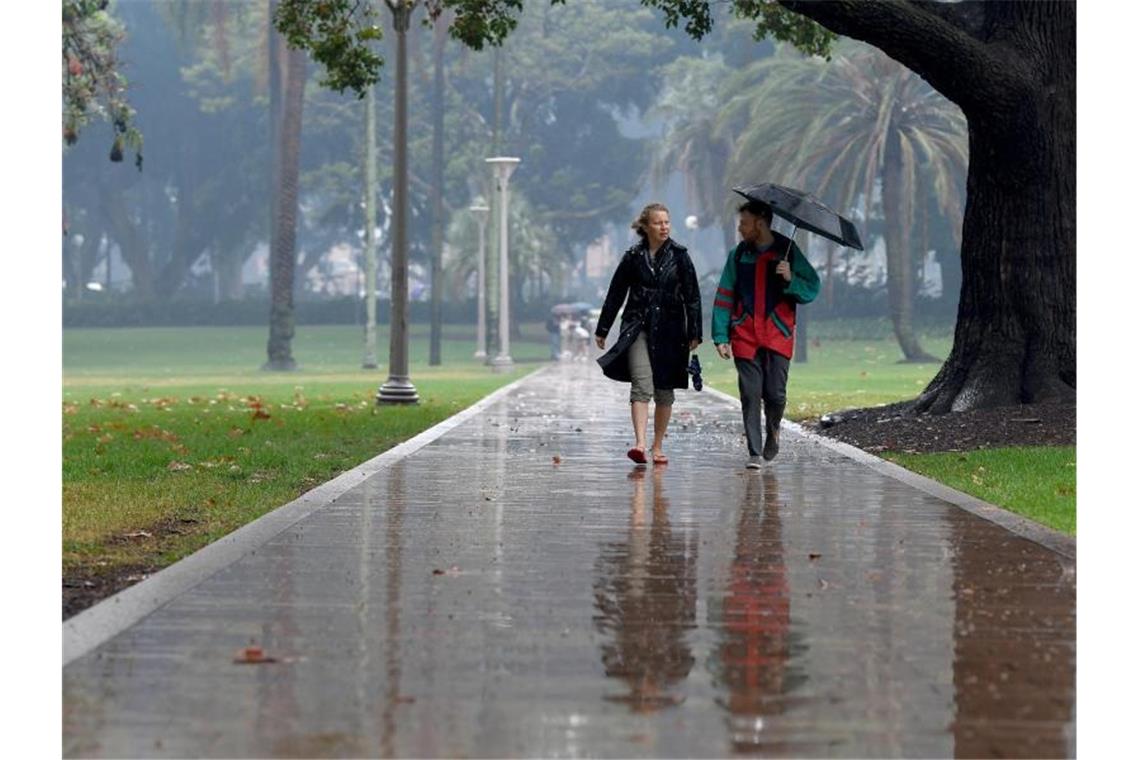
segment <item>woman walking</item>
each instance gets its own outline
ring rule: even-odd
[[[620,308],[625,303],[618,340],[598,361],[607,377],[618,381],[631,383],[630,400],[635,443],[626,456],[642,465],[648,461],[646,444],[649,400],[654,399],[654,437],[651,454],[654,464],[668,464],[662,446],[671,415],[675,388],[688,388],[688,354],[702,342],[700,293],[694,267],[686,249],[670,238],[669,212],[663,204],[654,203],[645,207],[631,225],[641,240],[625,252],[612,278],[595,333],[598,349],[604,349],[606,338]]]

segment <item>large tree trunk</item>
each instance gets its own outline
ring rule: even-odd
[[[922,349],[913,326],[915,295],[913,257],[910,232],[913,219],[913,200],[904,194],[904,168],[899,135],[895,129],[890,129],[885,151],[882,183],[883,203],[886,210],[886,247],[888,306],[894,332],[906,362],[932,362],[937,360]]]
[[[970,162],[962,257],[962,282],[954,346],[944,366],[919,399],[918,411],[945,412],[1015,403],[1074,398],[1076,379],[1075,291],[1075,110],[1068,104],[1048,103],[1053,97],[1035,92],[1021,117],[970,115]]]
[[[1076,372],[1075,251],[1076,4],[1063,0],[1028,2],[907,4],[883,1],[825,3],[779,0],[784,5],[838,32],[873,44],[919,74],[963,110],[969,122],[970,161],[962,242],[962,285],[954,344],[946,363],[915,404],[915,411],[937,413],[1058,399],[1075,400]]]
[[[290,49],[285,53],[287,64],[284,78],[279,143],[272,147],[278,152],[277,183],[273,188],[275,209],[270,242],[270,290],[271,294],[270,331],[267,349],[268,359],[263,368],[273,370],[291,370],[297,367],[290,348],[294,332],[294,318],[293,297],[296,262],[296,225],[298,206],[299,155],[306,60],[304,51]],[[272,35],[275,39],[280,36],[274,31]]]
[[[432,98],[432,183],[431,200],[432,204],[431,261],[431,316],[429,366],[441,365],[442,298],[443,283],[442,262],[442,252],[444,233],[443,182],[444,80],[444,52],[448,26],[442,18],[436,21],[433,33],[433,46],[434,72]]]

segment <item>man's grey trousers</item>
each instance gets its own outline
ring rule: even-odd
[[[735,359],[743,418],[750,456],[760,455],[764,439],[764,430],[762,422],[762,401],[778,407],[781,412],[786,401],[786,388],[790,363],[786,357],[765,349],[759,349],[751,360]]]

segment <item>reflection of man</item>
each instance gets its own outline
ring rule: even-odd
[[[778,486],[775,476],[767,472],[763,476],[763,494],[756,478],[748,478],[738,523],[735,549],[728,585],[719,609],[710,607],[711,623],[722,633],[722,640],[715,653],[713,667],[717,682],[727,691],[726,697],[717,701],[729,711],[728,722],[734,751],[780,750],[763,740],[764,718],[782,712],[782,701],[788,686],[785,672],[789,651],[789,589],[783,551]]]
[[[595,584],[596,626],[610,639],[601,647],[606,676],[622,679],[629,686],[629,694],[605,697],[609,701],[624,702],[636,713],[651,712],[679,704],[684,698],[672,692],[674,686],[686,678],[696,660],[686,639],[687,631],[695,626],[696,594],[696,544],[673,536],[668,519],[668,501],[664,498],[662,468],[654,469],[652,514],[646,515],[644,468],[631,472],[631,509],[628,542],[606,545],[597,563],[598,579]]]
[[[772,209],[766,204],[751,200],[740,207],[738,230],[742,240],[729,254],[716,292],[712,321],[712,338],[722,359],[735,358],[743,417],[749,453],[748,468],[760,469],[761,460],[773,460],[779,452],[779,427],[785,408],[789,363],[793,355],[796,305],[810,303],[819,292],[819,276],[791,239],[771,231]],[[765,425],[761,427],[761,400]]]

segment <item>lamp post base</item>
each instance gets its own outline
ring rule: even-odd
[[[414,386],[408,378],[390,377],[379,389],[375,397],[377,405],[394,404],[414,404],[419,402],[419,396]]]
[[[504,355],[500,354],[490,361],[489,364],[494,372],[506,372],[511,370],[514,365],[513,359],[508,355]]]

